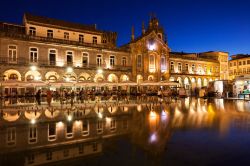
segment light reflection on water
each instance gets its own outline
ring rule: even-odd
[[[250,113],[249,115],[250,102],[244,101],[237,101],[218,99],[200,99],[190,98],[174,100],[175,99],[163,99],[166,102],[158,103],[158,98],[152,97],[149,98],[140,98],[136,100],[132,99],[128,101],[124,102],[102,105],[95,104],[94,106],[88,109],[88,114],[95,115],[107,124],[103,126],[108,128],[111,122],[111,118],[115,117],[117,119],[122,116],[121,112],[128,113],[128,123],[129,128],[125,138],[118,138],[123,144],[119,144],[110,140],[106,140],[112,142],[110,146],[115,146],[121,153],[117,153],[117,158],[126,161],[132,156],[123,155],[123,150],[131,146],[129,153],[135,153],[134,163],[143,164],[144,160],[150,160],[143,157],[138,153],[144,153],[153,157],[149,159],[154,161],[152,165],[157,164],[155,159],[161,157],[159,165],[165,165],[161,163],[169,162],[176,165],[176,159],[183,160],[184,147],[190,144],[189,151],[191,157],[185,160],[196,165],[199,161],[192,158],[196,153],[205,154],[206,148],[214,152],[221,151],[219,155],[223,156],[226,152],[222,150],[222,145],[232,150],[241,150],[235,147],[244,147],[250,145],[250,141],[245,138],[249,136],[250,126]],[[67,121],[73,121],[76,128],[83,125],[80,118],[76,120],[72,111],[64,112],[65,119],[57,119],[62,112],[56,109],[53,114],[45,108],[44,112],[36,111],[32,110],[26,111],[20,115],[12,113],[14,120],[13,122],[8,122],[3,119],[0,122],[6,126],[10,125],[13,126],[19,120],[18,116],[23,116],[23,119],[34,121],[38,126],[41,118],[47,118],[57,120],[57,127],[62,130]],[[110,155],[109,148],[103,148],[103,155],[87,162],[94,164],[96,159],[106,164],[112,163],[104,158]],[[234,139],[240,135],[246,144],[239,144],[240,140]],[[208,153],[207,159],[210,156],[217,157]],[[204,156],[204,162],[212,162],[207,160]],[[4,116],[8,116],[8,112],[4,112]],[[80,163],[85,162],[85,159],[81,159]],[[128,165],[128,162],[124,162],[123,165]],[[179,153],[177,158],[174,153]],[[244,153],[250,153],[249,149]],[[244,152],[238,151],[238,153],[242,154]],[[121,105],[126,103],[126,107]],[[115,132],[113,132],[113,137],[115,137]],[[134,149],[139,149],[136,153]],[[174,159],[168,156],[176,157]],[[204,149],[198,151],[196,149]],[[5,142],[0,142],[1,145]],[[244,164],[249,162],[247,160]],[[181,165],[186,165],[182,163]]]

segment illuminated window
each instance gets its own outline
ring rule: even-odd
[[[207,70],[207,65],[204,65],[204,71],[206,74]]]
[[[115,56],[111,55],[113,56],[110,56],[110,65],[112,68],[115,64]]]
[[[64,38],[65,40],[69,40],[69,33],[68,32],[64,32]]]
[[[122,66],[126,66],[126,61],[127,63],[126,57],[122,57]]]
[[[30,48],[30,62],[33,63],[37,63],[38,61],[38,49],[36,48]]]
[[[33,144],[37,142],[37,127],[33,125],[29,127],[29,138],[28,136],[29,140],[28,138],[29,144]]]
[[[250,64],[250,60],[247,60],[247,64]]]
[[[9,76],[9,80],[18,80],[18,75],[16,74],[10,74]]]
[[[234,66],[236,66],[236,62],[234,62]]]
[[[246,72],[246,68],[243,68],[243,74],[247,73]]]
[[[243,62],[239,61],[239,65],[242,65],[242,63]]]
[[[47,37],[49,38],[53,38],[53,30],[47,30]]]
[[[149,68],[151,69],[155,69],[155,56],[154,55],[150,55],[149,58]]]
[[[195,64],[192,64],[192,72],[195,72]]]
[[[247,68],[247,73],[250,73],[250,68]]]
[[[10,45],[8,48],[8,52],[9,62],[17,62],[17,46],[13,45]]]
[[[95,35],[92,39],[93,44],[97,44],[97,37]]]
[[[138,55],[137,58],[137,67],[140,67],[138,68],[142,67],[142,55]]]
[[[53,141],[56,140],[56,123],[51,123],[49,124],[48,125],[48,139],[49,141]]]
[[[230,63],[230,67],[232,67],[232,63]]]
[[[242,74],[242,69],[239,69],[239,74]]]
[[[55,65],[56,63],[56,50],[52,49],[50,50],[49,51],[49,65]]]
[[[14,127],[10,127],[12,128],[7,128],[7,140],[6,138],[7,142],[7,145],[11,146],[16,144],[16,128]]]
[[[97,55],[97,60],[96,58],[97,66],[99,66],[99,68],[102,64],[102,55]]]
[[[36,36],[36,28],[34,27],[29,27],[29,35],[34,36]]]
[[[79,41],[80,43],[84,43],[84,35],[79,35]]]
[[[217,71],[215,72],[219,72],[219,67],[217,65],[215,70]]]
[[[246,61],[243,61],[243,65],[246,65]]]
[[[69,51],[68,50],[66,54],[67,58],[67,65],[72,65],[73,63],[73,52]]]
[[[83,53],[82,60],[82,62],[83,66],[87,66],[89,61],[89,57],[87,53]]]
[[[187,64],[185,64],[185,70],[187,73],[189,69],[189,65]]]
[[[32,75],[28,75],[26,78],[27,81],[33,81],[34,80],[34,76]]]
[[[201,73],[201,65],[199,63],[198,68],[198,72]]]
[[[102,120],[98,120],[97,123],[97,132],[98,134],[102,133],[103,129],[103,124]]]
[[[182,70],[182,64],[180,63],[178,63],[178,71],[181,72]]]
[[[72,138],[73,136],[73,124],[71,123],[67,123],[66,128],[66,137],[68,138]]]
[[[116,129],[116,120],[112,119],[111,118],[110,125],[110,129],[111,131],[115,131]]]
[[[171,72],[174,72],[174,62],[172,60],[170,63],[170,68]]]
[[[161,70],[164,71],[166,70],[166,60],[165,56],[161,56]]]
[[[89,121],[85,120],[83,120],[82,125],[82,135],[85,136],[89,135]]]

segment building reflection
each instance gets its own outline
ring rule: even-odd
[[[2,110],[0,121],[1,126],[0,131],[0,160],[1,165],[7,163],[11,165],[37,165],[90,156],[101,155],[105,149],[103,145],[105,142],[110,141],[108,144],[112,147],[111,138],[128,136],[130,143],[136,148],[143,149],[144,152],[152,156],[160,156],[166,151],[168,144],[172,137],[173,133],[185,130],[209,130],[218,132],[222,136],[226,136],[232,127],[237,129],[249,131],[250,125],[250,116],[246,108],[250,105],[245,102],[230,102],[219,99],[208,100],[189,98],[159,103],[157,98],[151,97],[123,103],[113,103],[81,105],[70,107],[65,106],[45,108],[41,107],[31,107],[15,109]]]

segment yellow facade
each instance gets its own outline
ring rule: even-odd
[[[250,74],[250,56],[247,56],[233,55],[231,60],[229,62],[229,75],[231,80],[235,79],[237,77],[242,76],[246,76]]]

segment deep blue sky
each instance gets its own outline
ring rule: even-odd
[[[246,53],[250,54],[250,0],[127,0],[125,1],[119,0],[44,0],[3,0],[6,2],[1,2],[0,21],[16,23],[22,23],[23,12],[30,12],[39,15],[75,22],[86,24],[91,24],[96,23],[99,29],[109,30],[118,32],[118,45],[126,44],[130,39],[131,27],[133,24],[137,35],[141,34],[141,25],[143,20],[147,25],[149,18],[149,13],[155,13],[168,36],[168,42],[172,51],[197,52],[210,51],[225,51],[230,53],[230,55],[240,53]]]

